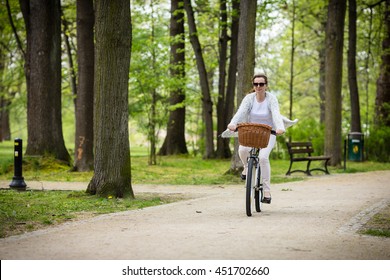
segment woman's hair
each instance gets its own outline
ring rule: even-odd
[[[265,74],[259,73],[261,74],[255,74],[252,79],[252,84],[256,78],[262,78],[260,77],[264,78],[266,84],[268,84],[268,78]],[[256,91],[253,89],[253,85],[252,87],[248,93],[251,93]]]
[[[268,79],[266,75],[264,74],[255,74],[252,79],[252,81],[253,83],[256,78],[262,78],[260,77],[264,78],[266,84],[268,84]]]

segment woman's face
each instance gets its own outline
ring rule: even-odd
[[[266,91],[267,85],[264,77],[256,77],[253,81],[253,86],[256,93],[264,93]]]

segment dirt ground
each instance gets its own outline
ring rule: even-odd
[[[390,260],[390,238],[368,236],[357,233],[364,224],[375,214],[386,208],[390,202],[390,171],[351,174],[319,175],[302,182],[276,184],[272,186],[272,204],[263,206],[262,213],[254,213],[251,218],[245,215],[244,185],[226,186],[187,186],[137,185],[133,186],[135,193],[150,192],[191,196],[191,199],[149,208],[99,216],[65,224],[16,236],[0,239],[0,259],[5,260],[19,259],[28,260],[149,260],[253,260],[257,259],[278,260],[338,260],[345,259],[358,260],[363,259]],[[44,189],[85,189],[87,183],[76,183],[26,182],[29,188]],[[0,187],[7,187],[8,182],[0,182]]]

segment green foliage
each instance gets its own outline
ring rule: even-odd
[[[316,155],[324,154],[324,129],[323,125],[319,125],[315,119],[308,118],[304,118],[299,120],[297,124],[288,129],[287,136],[291,135],[293,142],[301,141],[303,142],[310,141],[313,143],[313,147]]]
[[[164,126],[167,120],[167,101],[169,88],[173,82],[167,74],[169,71],[169,31],[167,25],[159,24],[162,22],[169,22],[169,14],[165,9],[161,9],[156,6],[157,1],[153,1],[148,5],[133,6],[132,11],[133,30],[132,53],[132,60],[130,66],[129,112],[132,119],[136,121],[136,125],[139,130],[149,141],[158,135],[150,135],[150,129],[152,125],[157,132]],[[152,105],[155,109],[155,116],[152,112]],[[142,140],[135,144],[142,144]],[[155,94],[155,99],[152,98]]]
[[[366,155],[368,159],[381,162],[390,162],[390,127],[382,126],[380,127],[375,127],[370,130],[370,133],[365,142],[366,148]]]

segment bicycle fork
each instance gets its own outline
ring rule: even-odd
[[[254,157],[255,163],[255,170],[256,174],[255,181],[255,185],[253,187],[255,191],[262,191],[263,187],[263,184],[261,180],[261,171],[259,161],[260,160],[256,157]]]

